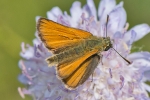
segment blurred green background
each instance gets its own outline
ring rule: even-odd
[[[32,41],[35,37],[34,35],[36,28],[35,21],[35,17],[37,16],[41,16],[46,17],[46,12],[50,10],[51,8],[55,6],[59,6],[62,10],[63,11],[68,11],[72,4],[74,0],[23,0],[0,0],[0,100],[22,100],[17,90],[18,87],[23,87],[23,86],[17,79],[18,76],[21,72],[19,68],[18,67],[18,62],[20,58],[19,54],[21,50],[20,46],[21,42],[23,42],[28,43],[32,45]],[[150,26],[150,0],[124,0],[124,6],[127,12],[127,20],[130,24],[130,28],[135,25],[142,23],[148,23]],[[150,47],[148,41],[150,37],[150,34],[149,34],[139,41],[134,44],[134,45],[139,47],[143,46],[142,50],[150,51]],[[30,96],[26,96],[25,100],[31,100]],[[95,0],[95,3],[98,8],[98,6],[99,0]],[[86,0],[82,0],[82,5],[86,3]],[[121,0],[117,0],[118,3]]]

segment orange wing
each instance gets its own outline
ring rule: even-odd
[[[50,50],[51,50],[55,53],[58,53],[62,51],[68,47],[75,45],[79,43],[85,39],[91,37],[92,35],[91,33],[78,29],[73,28],[62,25],[55,22],[54,21],[43,18],[40,18],[38,21],[37,29],[39,34],[39,36],[44,43],[46,47]]]
[[[57,74],[60,79],[65,83],[68,88],[74,88],[86,81],[86,80],[93,72],[96,67],[97,63],[97,62],[95,63],[94,61],[98,61],[96,60],[97,56],[96,57],[92,55],[96,55],[97,51],[98,50],[94,50],[90,52],[89,52],[83,56],[74,61],[68,62],[70,63],[65,63],[57,66]]]

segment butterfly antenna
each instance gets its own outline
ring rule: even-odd
[[[125,58],[120,54],[113,48],[124,60],[129,64],[131,64],[131,62]]]
[[[107,36],[107,24],[108,26],[109,15],[107,15],[106,26],[106,38]]]
[[[114,50],[115,51],[125,60],[128,64],[131,64],[131,62],[125,58],[120,54],[112,47]],[[107,15],[106,26],[106,38],[107,36],[107,29],[109,17],[109,15]]]

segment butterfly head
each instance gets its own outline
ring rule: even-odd
[[[110,37],[105,37],[103,38],[106,44],[106,46],[104,50],[104,51],[108,51],[111,47],[112,49],[112,43],[110,39]]]

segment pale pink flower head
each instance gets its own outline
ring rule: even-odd
[[[48,57],[52,55],[48,51],[39,38],[36,32],[36,39],[33,40],[33,46],[22,44],[22,51],[20,54],[22,58],[19,62],[19,66],[23,73],[19,77],[19,81],[26,85],[26,88],[18,88],[20,95],[24,98],[25,94],[31,95],[34,100],[150,100],[147,91],[150,91],[150,87],[144,82],[150,80],[150,52],[137,52],[131,53],[132,43],[140,39],[150,32],[150,27],[146,24],[141,24],[134,27],[129,30],[128,29],[129,24],[126,21],[127,18],[125,9],[123,7],[123,1],[116,5],[116,0],[101,0],[99,4],[98,10],[97,11],[93,0],[87,0],[87,4],[82,7],[80,1],[75,1],[70,9],[70,15],[66,12],[62,12],[59,7],[55,7],[51,10],[47,12],[47,18],[63,25],[64,25],[84,30],[89,32],[96,36],[100,37],[104,37],[106,26],[106,19],[109,14],[109,18],[107,30],[107,34],[113,42],[113,46],[121,55],[133,63],[129,64],[124,60],[112,49],[105,51],[101,53],[103,56],[102,60],[97,67],[93,73],[85,83],[79,86],[74,90],[70,90],[66,89],[64,85],[56,76],[55,67],[49,67],[45,60]]]

